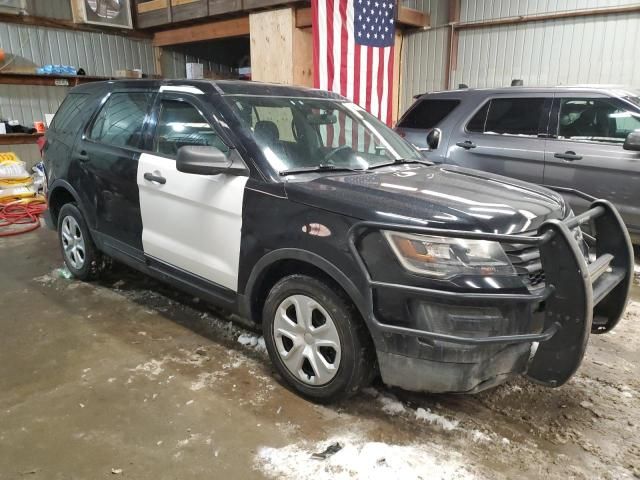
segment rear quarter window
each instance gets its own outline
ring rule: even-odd
[[[430,129],[435,127],[443,120],[460,104],[460,100],[450,99],[424,99],[418,101],[407,113],[403,119],[399,123],[397,127],[417,129]]]
[[[75,133],[82,128],[83,124],[92,112],[87,107],[87,103],[90,97],[87,93],[71,93],[65,99],[57,111],[49,129],[55,133]]]

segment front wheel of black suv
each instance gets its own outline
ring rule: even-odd
[[[89,230],[82,214],[78,207],[73,203],[66,203],[60,210],[58,217],[58,224],[57,229],[61,250],[65,264],[73,276],[81,280],[91,280],[96,278],[103,267],[103,257],[96,247],[91,237]]]
[[[371,338],[355,307],[333,288],[318,279],[305,275],[296,274],[285,277],[276,283],[269,293],[263,309],[263,332],[268,353],[277,371],[292,388],[304,397],[319,403],[330,403],[349,397],[365,386],[372,380],[375,370],[375,354]]]

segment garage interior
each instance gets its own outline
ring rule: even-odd
[[[115,262],[103,278],[88,283],[73,278],[65,266],[56,231],[45,227],[41,148],[54,115],[72,87],[94,82],[127,79],[179,79],[244,80],[314,87],[312,3],[302,0],[0,0],[0,161],[21,162],[30,177],[19,192],[0,177],[0,205],[18,198],[34,199],[28,218],[13,224],[7,209],[0,218],[0,479],[97,479],[104,478],[163,479],[219,478],[246,479],[473,478],[640,479],[640,253],[635,245],[635,267],[629,302],[622,321],[610,335],[591,336],[585,359],[575,377],[560,388],[548,389],[519,378],[475,395],[413,393],[385,386],[379,379],[361,393],[339,404],[323,406],[307,401],[285,386],[270,364],[261,331],[247,321]],[[445,90],[510,87],[513,80],[521,80],[526,88],[592,84],[640,87],[640,3],[624,0],[556,1],[401,0],[396,7],[393,80],[390,90],[393,127],[420,94]],[[129,13],[90,17],[101,7],[125,9]]]

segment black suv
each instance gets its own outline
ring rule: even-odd
[[[512,179],[452,166],[432,166],[409,144],[360,107],[335,94],[311,89],[233,81],[141,81],[100,82],[74,88],[58,111],[46,138],[45,157],[50,215],[57,228],[66,266],[81,280],[96,277],[108,256],[261,324],[268,352],[279,374],[299,393],[317,401],[331,401],[356,392],[379,372],[386,383],[411,390],[438,392],[478,392],[520,373],[548,386],[558,386],[569,379],[581,362],[590,333],[604,333],[614,327],[624,311],[632,278],[632,253],[629,237],[616,210],[607,201],[595,200],[587,212],[575,217],[559,193]],[[580,224],[593,223],[596,238],[582,236]]]

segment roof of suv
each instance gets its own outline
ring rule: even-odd
[[[575,85],[571,86],[539,87],[513,87],[491,88],[467,88],[424,93],[416,96],[415,98],[422,98],[426,96],[433,97],[437,97],[458,98],[462,96],[485,96],[497,94],[526,94],[570,92],[587,92],[600,93],[618,97],[623,96],[640,96],[640,92],[636,89],[620,85]]]
[[[341,95],[321,90],[304,87],[260,82],[240,80],[171,80],[149,79],[123,79],[103,82],[96,82],[84,84],[74,88],[75,92],[90,92],[97,89],[104,89],[107,84],[112,88],[136,88],[145,87],[149,88],[172,87],[193,87],[211,91],[211,87],[220,95],[253,95],[322,98],[329,98],[337,100],[345,100]]]

